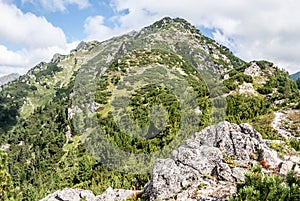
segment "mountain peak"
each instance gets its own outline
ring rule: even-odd
[[[165,17],[160,20],[157,21],[151,25],[145,28],[152,29],[160,29],[164,28],[173,27],[177,28],[179,30],[184,31],[182,30],[187,31],[193,33],[201,34],[201,32],[194,26],[186,20],[182,18],[176,17],[178,18]]]
[[[11,73],[11,74],[0,77],[0,86],[15,80],[20,76],[18,73]]]
[[[298,72],[297,72],[291,75],[291,77],[293,80],[297,80],[300,76],[300,71]]]

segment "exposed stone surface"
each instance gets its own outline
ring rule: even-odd
[[[223,200],[236,192],[236,182],[244,180],[244,175],[255,165],[263,161],[268,165],[264,170],[266,172],[275,172],[280,175],[286,175],[290,170],[294,170],[297,175],[300,175],[300,169],[299,167],[300,159],[299,155],[291,155],[285,154],[281,159],[277,152],[268,146],[272,142],[269,140],[263,140],[261,135],[249,124],[233,124],[226,122],[222,122],[214,126],[210,126],[195,134],[189,139],[184,142],[178,149],[173,151],[170,158],[164,159],[158,159],[153,169],[152,179],[144,188],[144,192],[108,188],[103,194],[96,196],[90,191],[67,189],[55,192],[41,201],[73,200],[75,201],[84,198],[88,201],[104,201],[108,200],[115,201],[119,201],[134,197],[138,194],[142,193],[142,198],[146,200],[182,200],[186,201]]]
[[[88,46],[86,42],[82,41],[81,41],[76,48],[77,51],[82,50],[86,50]]]
[[[243,181],[245,173],[249,171],[253,166],[263,160],[267,161],[270,169],[264,171],[270,171],[278,168],[278,173],[285,174],[292,169],[297,170],[298,166],[296,162],[300,157],[294,156],[294,161],[282,159],[278,156],[277,152],[269,148],[259,133],[248,124],[237,125],[226,122],[222,122],[217,125],[208,127],[193,136],[177,149],[170,158],[157,160],[153,170],[153,174],[151,182],[145,188],[143,198],[153,200],[216,200],[225,199],[227,195],[231,195],[236,192],[235,182],[239,181]]]
[[[250,61],[250,66],[245,69],[244,72],[245,75],[249,75],[254,79],[257,84],[261,84],[262,85],[266,83],[268,79],[268,77],[274,73],[274,70],[271,68],[261,68],[258,63],[257,61],[252,61],[251,63]],[[271,63],[264,63],[270,67],[274,65]]]
[[[248,83],[244,82],[243,84],[239,85],[239,89],[238,90],[239,94],[245,94],[257,96],[258,94],[255,90],[252,83]]]
[[[4,150],[4,151],[10,148],[10,144],[6,143],[6,144],[0,146],[0,150]]]
[[[139,193],[141,192],[137,191],[127,190],[120,189],[116,189],[108,188],[104,193],[96,197],[95,201],[121,201],[125,199],[131,198],[135,196]]]
[[[272,127],[277,131],[278,135],[286,139],[295,138],[296,138],[300,139],[300,110],[294,109],[289,109],[287,110],[282,110],[274,112],[275,117],[274,118],[272,122]]]
[[[65,189],[58,191],[57,191],[54,193],[41,200],[42,201],[79,201],[83,199],[84,199],[87,201],[94,201],[96,198],[94,194],[91,191],[87,190],[75,189],[65,188]]]
[[[253,62],[249,67],[245,69],[244,73],[245,75],[249,75],[254,77],[261,76],[262,74],[261,68],[255,63]]]
[[[83,200],[90,201],[121,201],[128,198],[131,198],[140,193],[140,191],[136,191],[119,189],[115,189],[109,188],[102,194],[98,196],[95,196],[91,191],[87,190],[75,189],[65,188],[65,189],[57,191],[54,193],[41,200],[42,201],[79,201],[85,199]]]
[[[54,54],[52,59],[51,60],[52,63],[57,63],[61,61],[61,55],[59,53],[55,53],[57,54]]]

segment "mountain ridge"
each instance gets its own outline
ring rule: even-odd
[[[0,77],[0,86],[1,86],[17,79],[20,75],[17,73],[13,73]]]
[[[297,72],[291,75],[291,77],[293,80],[297,80],[300,76],[300,71],[298,72]]]

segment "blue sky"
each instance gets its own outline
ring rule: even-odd
[[[59,27],[63,30],[67,37],[68,42],[71,42],[75,40],[83,40],[86,36],[83,31],[84,27],[84,23],[86,19],[90,16],[95,16],[99,15],[104,16],[107,18],[113,17],[115,13],[110,5],[110,1],[108,0],[103,1],[91,0],[89,1],[89,5],[84,8],[77,7],[79,6],[75,4],[70,4],[66,6],[66,10],[62,10],[52,9],[46,8],[39,4],[35,4],[30,1],[15,0],[15,2],[18,8],[19,8],[24,12],[29,12],[33,13],[38,16],[43,16],[50,22],[55,26]],[[110,23],[104,23],[108,26],[111,26]]]
[[[242,1],[234,0],[165,0],[161,1],[153,0],[46,0],[0,0],[0,76],[13,72],[25,73],[29,69],[41,61],[49,61],[54,53],[67,53],[81,41],[97,40],[101,41],[133,30],[138,30],[165,16],[185,18],[200,29],[204,34],[227,46],[243,59],[247,61],[264,59],[273,61],[278,66],[287,70],[292,73],[300,70],[300,41],[298,37],[300,33],[300,15],[299,11],[300,5],[297,0],[288,0],[284,1],[274,0],[246,0]]]

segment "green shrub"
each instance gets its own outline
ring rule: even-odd
[[[300,141],[298,139],[294,138],[293,138],[289,140],[288,139],[288,144],[297,151],[300,151]]]
[[[269,175],[262,173],[262,166],[255,166],[250,173],[245,174],[245,182],[237,184],[237,194],[227,199],[230,201],[240,201],[244,200],[251,201],[267,200],[278,201],[291,201],[300,200],[300,179],[295,177],[294,172],[289,172],[285,178],[279,176],[274,174]]]
[[[253,79],[252,76],[248,75],[244,75],[243,77],[244,77],[245,82],[249,83],[253,83]]]
[[[233,82],[235,81],[229,80],[225,80],[224,83],[224,87],[225,85],[226,89],[230,90],[228,92],[232,90],[235,90],[237,87],[235,83]]]
[[[268,102],[262,98],[253,96],[248,97],[243,95],[238,94],[240,95],[231,95],[227,96],[226,101],[227,99],[227,109],[226,113],[227,115],[226,120],[231,122],[234,123],[239,123],[244,122],[255,119],[256,118],[267,113],[270,107]]]
[[[258,88],[258,92],[261,94],[265,94],[263,95],[268,94],[272,93],[273,89],[271,87],[267,86],[263,86],[263,87]]]
[[[296,81],[296,83],[299,90],[300,88],[300,76]]]

